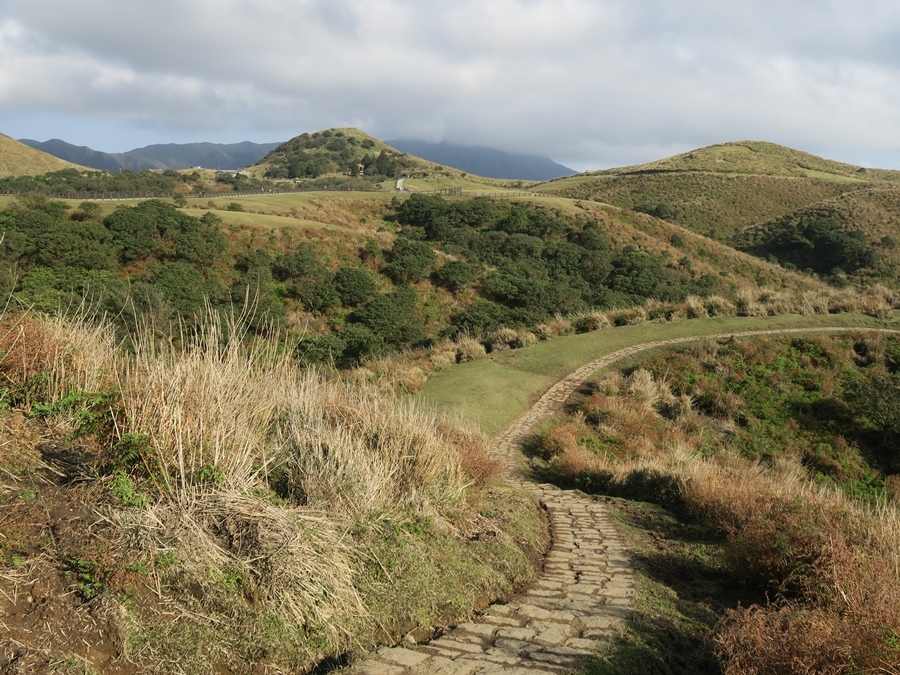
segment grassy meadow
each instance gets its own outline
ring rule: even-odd
[[[358,130],[336,129],[295,138],[252,169],[252,185],[263,190],[285,180],[361,188],[284,195],[237,196],[240,187],[168,176],[183,198],[138,202],[56,202],[38,194],[0,198],[0,284],[10,299],[0,322],[0,613],[9,646],[0,651],[1,672],[324,672],[382,645],[424,640],[535,579],[549,535],[540,505],[503,481],[486,445],[556,382],[575,369],[626,348],[631,355],[603,368],[525,445],[527,469],[537,477],[608,501],[630,543],[640,583],[635,617],[611,649],[584,664],[584,674],[898,673],[900,617],[897,526],[900,348],[897,337],[873,330],[900,330],[896,268],[897,172],[852,167],[763,142],[726,143],[643,165],[574,176],[540,185],[484,179],[399,154]],[[365,176],[341,175],[364,151],[377,166]],[[496,195],[475,199],[425,194],[450,189]],[[409,172],[408,195],[394,194],[395,176]],[[761,331],[808,330],[788,336],[751,337]],[[198,197],[202,184],[223,192]]]

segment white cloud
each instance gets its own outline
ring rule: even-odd
[[[132,128],[135,143],[217,139],[283,140],[304,131],[353,123],[378,136],[439,138],[547,154],[578,169],[650,160],[659,153],[741,138],[770,140],[809,150],[839,149],[848,161],[875,155],[900,167],[900,92],[900,6],[890,0],[750,0],[740,3],[702,0],[437,0],[427,3],[402,0],[82,0],[5,0],[0,13],[0,132],[42,138],[54,136],[102,148],[104,132],[115,126],[120,137]],[[35,125],[51,119],[72,124],[84,138],[66,138],[66,128],[35,131]]]

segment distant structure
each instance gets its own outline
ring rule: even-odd
[[[244,177],[249,178],[250,176],[249,172],[241,170],[217,170],[215,174],[216,180],[222,180],[229,177],[235,177],[240,176]]]

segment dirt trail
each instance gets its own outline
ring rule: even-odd
[[[893,332],[897,330],[854,327],[826,328],[821,327],[733,332],[655,341],[634,345],[605,355],[579,367],[554,384],[492,443],[491,452],[503,462],[507,479],[533,493],[549,511],[552,542],[540,577],[508,603],[494,605],[471,622],[459,625],[445,635],[422,645],[383,648],[348,670],[355,675],[471,675],[489,673],[528,674],[565,672],[576,666],[581,659],[604,648],[633,609],[634,584],[632,565],[605,505],[578,491],[565,491],[551,485],[537,485],[522,476],[519,449],[524,438],[559,409],[586,380],[599,369],[649,349],[704,340],[774,335],[858,332]]]

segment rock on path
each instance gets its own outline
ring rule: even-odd
[[[577,665],[580,660],[603,649],[632,610],[635,589],[632,565],[605,505],[578,491],[564,491],[552,485],[531,483],[521,475],[519,447],[527,434],[560,408],[584,381],[600,368],[644,350],[705,339],[721,339],[735,335],[746,336],[825,332],[831,333],[878,329],[856,328],[811,328],[753,331],[671,339],[635,345],[610,353],[576,369],[549,388],[529,410],[516,420],[492,443],[491,452],[504,463],[506,479],[533,493],[549,513],[552,543],[539,579],[507,604],[496,604],[470,623],[461,624],[445,635],[421,645],[381,649],[347,670],[354,675],[422,675],[529,674],[566,672]]]

